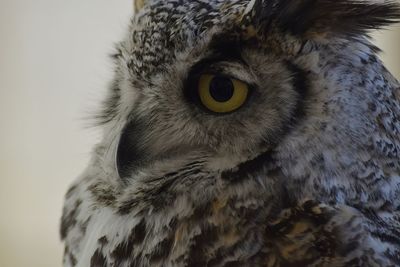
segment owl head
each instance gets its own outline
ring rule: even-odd
[[[392,1],[303,0],[299,1],[279,0],[211,0],[205,1],[159,0],[137,1],[135,14],[125,39],[119,43],[113,56],[115,63],[115,77],[100,117],[105,133],[102,145],[106,147],[108,162],[123,181],[128,181],[138,173],[157,164],[192,158],[205,158],[211,171],[220,172],[231,171],[246,166],[252,170],[273,160],[285,175],[299,181],[306,176],[316,178],[311,183],[334,177],[346,184],[343,177],[352,173],[357,164],[367,164],[374,153],[386,158],[388,149],[378,144],[378,140],[390,139],[389,128],[382,117],[382,123],[377,122],[378,113],[388,109],[397,113],[399,107],[395,97],[385,96],[398,83],[384,68],[376,56],[378,49],[370,43],[367,34],[371,30],[390,24],[399,18],[399,6]]]

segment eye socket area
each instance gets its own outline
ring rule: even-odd
[[[201,74],[198,80],[197,89],[198,96],[202,105],[207,109],[213,112],[221,114],[228,113],[235,111],[245,104],[249,94],[249,86],[245,83],[241,81],[224,75],[216,74]]]

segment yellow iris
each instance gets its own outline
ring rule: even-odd
[[[232,78],[224,77],[216,75],[208,74],[204,74],[200,76],[198,87],[198,91],[200,99],[202,103],[205,107],[211,111],[218,113],[226,113],[234,111],[241,107],[245,102],[248,96],[249,90],[248,85],[241,81]]]

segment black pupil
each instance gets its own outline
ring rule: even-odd
[[[225,102],[231,99],[233,95],[234,91],[234,86],[230,78],[219,76],[215,76],[212,80],[210,84],[210,88],[209,88],[211,96],[218,102]]]

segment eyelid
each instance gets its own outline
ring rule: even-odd
[[[255,87],[255,78],[249,67],[238,61],[218,61],[220,62],[215,62],[202,69],[202,71],[198,72],[196,76],[200,76],[203,74],[209,74],[218,75],[231,78],[231,79],[235,79],[245,83],[252,87]]]
[[[195,81],[196,80],[198,84],[198,82],[202,76],[206,75],[210,75],[222,77],[227,78],[233,81],[237,81],[243,83],[247,85],[249,93],[250,96],[253,91],[254,91],[255,85],[251,83],[236,77],[232,75],[226,74],[220,72],[216,72],[208,71],[210,72],[206,72],[202,73],[195,77]]]

